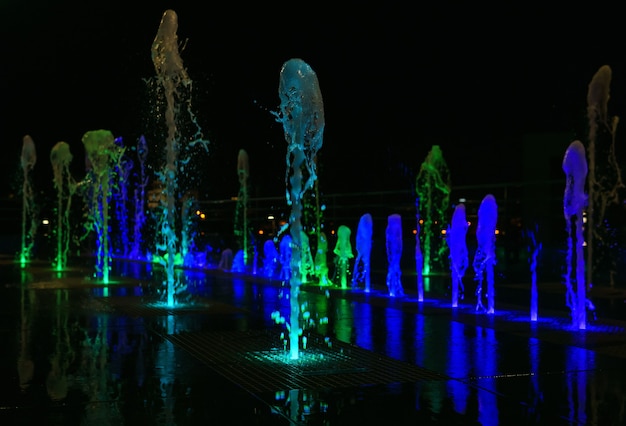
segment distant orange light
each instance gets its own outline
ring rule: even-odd
[[[441,232],[442,235],[446,235],[447,234],[447,230],[446,229],[442,229]]]
[[[263,235],[264,233],[264,232],[261,228],[258,232],[259,235]]]
[[[415,229],[412,230],[413,235],[416,235],[417,234],[417,230]]]

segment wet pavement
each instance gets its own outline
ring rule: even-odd
[[[446,277],[431,278],[424,301],[419,303],[411,289],[415,276],[404,275],[405,298],[388,298],[381,275],[372,275],[373,292],[303,285],[301,303],[309,318],[304,332],[308,343],[297,361],[290,361],[284,349],[284,326],[275,322],[273,312],[289,313],[288,289],[279,280],[213,271],[178,271],[190,294],[189,303],[169,309],[158,302],[164,272],[145,263],[115,262],[108,286],[93,279],[89,261],[63,272],[54,272],[48,265],[33,263],[23,267],[8,258],[0,259],[0,329],[1,349],[0,425],[120,425],[124,424],[161,425],[262,425],[431,424],[459,425],[576,424],[620,425],[626,423],[626,350],[625,294],[617,290],[595,290],[596,318],[589,316],[586,330],[573,329],[565,307],[563,285],[539,282],[539,319],[531,323],[528,306],[529,284],[497,283],[496,314],[477,313],[471,296],[454,309],[445,295]]]

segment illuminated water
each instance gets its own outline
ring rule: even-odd
[[[77,189],[77,185],[72,176],[69,167],[73,157],[68,143],[61,141],[54,145],[50,154],[54,179],[54,186],[57,192],[57,209],[56,232],[57,248],[55,262],[55,270],[63,270],[67,265],[67,260],[70,242],[71,238],[70,215],[72,204],[72,198]]]
[[[352,280],[352,288],[360,288],[362,285],[365,292],[370,292],[371,288],[371,256],[373,237],[373,220],[371,214],[366,213],[361,216],[357,229],[356,240],[356,247],[357,255],[354,262],[354,268]]]
[[[538,257],[542,248],[542,243],[537,240],[537,236],[535,230],[529,229],[526,233],[529,245],[528,249],[530,254],[529,259],[531,278],[530,301],[530,317],[531,321],[537,321],[538,317],[538,297],[537,278]]]
[[[181,207],[177,202],[182,198],[186,204],[194,196],[188,191],[181,197],[180,191],[184,190],[179,183],[182,178],[190,180],[194,170],[185,170],[192,165],[189,149],[198,143],[206,153],[208,143],[202,136],[190,107],[188,93],[193,85],[184,66],[178,49],[179,45],[177,33],[178,25],[178,16],[174,10],[169,9],[164,12],[156,35],[152,44],[151,55],[158,81],[163,88],[165,100],[165,111],[164,115],[167,132],[165,139],[165,153],[166,161],[160,173],[165,198],[162,202],[162,214],[157,233],[161,239],[157,244],[157,251],[163,254],[159,257],[164,260],[167,276],[164,291],[164,296],[169,306],[175,305],[175,295],[184,290],[184,285],[176,281],[174,268],[183,262],[184,255],[192,238],[187,234],[181,237],[180,233],[189,231],[186,221],[180,228]],[[188,135],[183,133],[185,129],[182,123],[182,112],[186,112],[187,116],[195,128],[195,133]],[[182,151],[188,154],[179,158]],[[185,247],[181,247],[184,241]]]
[[[134,208],[133,235],[130,254],[130,259],[139,260],[145,260],[147,257],[145,251],[143,233],[145,229],[146,220],[146,216],[145,212],[146,208],[146,188],[148,184],[148,177],[146,171],[146,167],[148,152],[148,146],[145,138],[143,135],[139,137],[137,144],[137,155],[139,166],[138,183],[135,188],[134,193]]]
[[[31,258],[37,229],[37,216],[35,202],[35,196],[31,174],[37,159],[36,150],[34,142],[30,135],[24,135],[20,161],[23,174],[22,191],[22,220],[21,247],[19,259],[22,264],[29,262]]]
[[[277,278],[277,272],[280,266],[279,259],[279,253],[273,240],[274,239],[269,239],[264,242],[263,249],[263,275],[268,278]]]
[[[477,283],[476,294],[477,300],[476,311],[486,311],[487,314],[494,314],[495,310],[495,285],[494,268],[496,261],[495,241],[496,239],[497,217],[498,210],[495,198],[492,194],[488,194],[482,199],[478,212],[478,222],[476,232],[476,237],[478,245],[473,260],[473,266]],[[487,298],[487,307],[485,308],[483,301],[484,296]],[[485,280],[487,284],[486,294],[484,294],[484,286]]]
[[[345,225],[340,225],[337,230],[337,241],[333,252],[337,261],[335,261],[337,271],[336,275],[338,280],[338,284],[342,289],[346,289],[348,284],[349,262],[354,256],[351,243],[351,229]]]
[[[468,223],[466,217],[465,205],[461,203],[455,207],[450,226],[446,235],[446,239],[450,252],[451,295],[451,299],[452,307],[458,307],[459,299],[463,297],[464,287],[463,282],[463,278],[469,265],[469,258],[467,246],[467,237]]]
[[[386,283],[389,295],[392,297],[404,297],[404,290],[402,284],[402,279],[401,260],[403,247],[402,230],[402,217],[398,214],[393,214],[388,216],[386,231],[386,235],[387,271]]]
[[[114,169],[123,154],[123,149],[116,144],[112,132],[104,129],[87,131],[82,138],[88,162],[87,174],[81,185],[83,195],[87,204],[88,216],[86,225],[87,231],[86,236],[95,233],[96,237],[96,276],[106,284],[109,280],[109,269],[111,258],[110,233],[110,215],[109,206],[112,196],[114,181]]]
[[[249,159],[247,152],[240,148],[237,159],[237,173],[239,184],[239,191],[236,204],[234,234],[238,244],[238,249],[242,250],[244,267],[248,267],[248,260],[250,248],[249,239],[248,213]]]
[[[562,166],[566,177],[566,184],[563,205],[568,235],[568,248],[566,262],[567,271],[564,277],[566,290],[566,303],[572,313],[573,325],[581,329],[586,329],[586,312],[587,304],[585,274],[583,211],[587,201],[587,197],[585,193],[585,187],[587,172],[587,162],[584,147],[580,141],[575,141],[570,144],[565,153]],[[573,280],[576,290],[574,291]]]
[[[445,271],[446,258],[445,253],[447,247],[440,237],[442,230],[446,229],[448,221],[448,210],[451,187],[450,172],[439,145],[433,145],[426,158],[421,165],[416,180],[417,210],[418,220],[422,231],[420,235],[422,246],[423,275],[427,276],[434,272],[441,272]]]
[[[325,124],[323,102],[317,76],[309,64],[298,58],[294,58],[285,62],[281,68],[278,91],[280,100],[280,110],[276,115],[277,121],[282,123],[287,144],[286,166],[286,199],[291,208],[289,223],[291,239],[290,284],[290,312],[289,329],[291,359],[297,359],[299,355],[299,342],[301,329],[299,297],[301,281],[299,271],[301,260],[302,210],[303,206],[302,201],[306,192],[314,187],[316,179],[316,155],[323,143],[323,133]]]
[[[314,259],[314,269],[315,275],[317,279],[318,285],[323,286],[329,286],[333,284],[328,275],[329,271],[327,262],[328,244],[326,233],[322,231],[319,234],[317,244],[317,248],[316,253]]]

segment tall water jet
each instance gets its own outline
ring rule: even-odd
[[[323,133],[325,124],[323,102],[317,75],[309,65],[301,59],[293,58],[285,62],[281,69],[279,83],[280,111],[276,113],[277,121],[282,123],[287,144],[286,198],[288,204],[292,207],[289,219],[290,232],[292,240],[291,269],[294,273],[290,273],[290,317],[289,321],[290,353],[291,359],[299,359],[299,337],[301,333],[299,296],[301,282],[300,275],[294,272],[299,270],[301,258],[302,200],[306,192],[313,187],[316,180],[316,156],[323,143]]]
[[[263,275],[268,278],[271,279],[275,278],[276,272],[279,265],[279,253],[272,238],[265,241],[263,248]]]
[[[403,247],[401,215],[397,214],[388,215],[388,221],[386,231],[386,249],[388,264],[388,270],[386,280],[388,290],[390,297],[403,297],[404,295],[401,278],[401,259]]]
[[[455,207],[452,219],[452,223],[449,227],[446,234],[446,239],[450,252],[451,288],[452,307],[458,307],[459,298],[463,298],[463,293],[464,289],[463,282],[463,278],[469,263],[468,251],[467,247],[466,238],[468,227],[466,216],[465,204],[461,203]]]
[[[478,210],[478,220],[476,232],[477,243],[477,247],[473,261],[473,267],[475,274],[475,278],[478,282],[476,292],[477,301],[476,310],[481,311],[485,310],[482,300],[483,296],[483,284],[486,276],[487,286],[487,305],[486,312],[489,314],[495,314],[495,308],[494,267],[496,263],[496,256],[495,245],[497,221],[497,206],[495,198],[492,194],[488,194],[482,200]]]
[[[530,265],[531,279],[530,317],[531,321],[537,321],[538,317],[538,299],[537,276],[537,266],[538,256],[542,248],[542,243],[537,240],[536,234],[535,230],[529,230],[523,233],[523,234],[528,241],[528,246],[529,256],[528,261]]]
[[[325,232],[321,231],[318,236],[317,247],[316,253],[314,259],[314,265],[315,275],[317,278],[319,286],[328,286],[333,284],[327,275],[329,271],[327,262],[328,242]]]
[[[148,182],[148,177],[146,173],[146,165],[148,153],[148,147],[145,137],[141,134],[137,144],[137,155],[139,162],[139,169],[138,184],[135,189],[134,196],[134,213],[133,238],[132,247],[130,253],[130,258],[137,260],[145,258],[142,248],[142,239],[143,229],[146,221],[145,208],[146,208],[145,201],[146,189]]]
[[[447,247],[441,239],[441,231],[446,229],[447,217],[447,211],[449,204],[449,198],[451,190],[450,173],[441,149],[438,145],[433,145],[421,167],[416,179],[416,189],[418,201],[415,205],[418,209],[418,221],[423,221],[422,225],[423,233],[422,237],[423,251],[423,275],[429,275],[437,269],[442,272],[445,254]]]
[[[585,193],[585,185],[588,171],[584,147],[580,141],[576,140],[570,144],[564,155],[562,167],[566,177],[563,206],[568,236],[567,271],[564,278],[566,289],[566,303],[572,314],[573,326],[582,329],[586,329],[586,305],[587,301],[585,277],[584,238],[583,212],[588,199]],[[572,273],[575,268],[576,293],[572,285]],[[574,268],[574,255],[576,256]]]
[[[422,227],[419,209],[419,197],[416,197],[415,201],[416,213],[415,245],[415,255],[416,275],[418,299],[419,302],[424,302],[424,297],[425,284],[424,281],[424,260],[421,245],[421,233]]]
[[[308,282],[310,278],[315,272],[315,266],[314,261],[311,250],[310,243],[310,239],[306,232],[302,231],[301,234],[301,256],[300,267],[299,272],[301,276],[301,282],[304,283]]]
[[[366,213],[361,216],[357,229],[356,242],[356,248],[357,254],[354,265],[352,282],[353,288],[358,288],[362,283],[365,292],[370,292],[371,288],[371,274],[370,263],[373,238],[373,220],[370,213]]]
[[[163,88],[166,103],[164,115],[167,129],[165,153],[166,161],[160,176],[164,186],[163,190],[165,197],[162,201],[162,208],[163,214],[158,228],[163,241],[157,245],[157,249],[164,251],[166,275],[165,297],[168,307],[175,304],[174,296],[185,288],[181,283],[177,283],[174,269],[180,256],[179,245],[180,241],[177,234],[177,206],[176,201],[179,197],[179,173],[189,166],[191,158],[179,158],[179,154],[182,148],[194,147],[198,142],[208,152],[207,141],[202,138],[194,116],[190,108],[190,100],[184,97],[184,89],[190,90],[192,83],[183,64],[178,48],[178,18],[175,11],[169,9],[164,12],[156,35],[151,48],[151,55],[158,81]],[[186,108],[197,131],[185,147],[180,146],[183,138],[179,104],[183,104]]]
[[[243,262],[246,267],[248,264],[249,251],[248,232],[248,189],[249,167],[249,158],[246,150],[240,148],[237,159],[237,172],[239,183],[239,190],[236,207],[235,218],[235,226],[234,233],[238,243],[240,250],[243,250]]]
[[[343,290],[347,288],[349,266],[349,262],[354,256],[351,243],[351,229],[345,225],[340,225],[337,230],[337,241],[333,253],[335,254],[336,276],[338,276],[340,286]]]
[[[279,252],[280,274],[280,279],[284,281],[291,282],[292,268],[291,260],[292,258],[292,238],[290,234],[285,234],[281,239],[279,243]]]
[[[52,149],[50,155],[50,159],[52,166],[54,182],[54,186],[57,191],[57,219],[56,228],[57,250],[54,266],[56,270],[61,271],[67,266],[67,257],[69,249],[70,237],[70,216],[72,198],[76,190],[76,183],[71,175],[69,167],[73,157],[68,143],[60,140]]]
[[[110,130],[101,130],[87,131],[81,138],[86,152],[89,168],[86,183],[88,183],[87,191],[89,216],[87,226],[88,231],[95,231],[97,236],[96,275],[105,283],[109,283],[109,273],[111,257],[110,251],[109,222],[109,205],[112,195],[113,175],[123,153],[124,149],[115,144],[115,139]]]
[[[113,228],[117,230],[117,237],[113,241],[116,245],[112,251],[123,258],[128,258],[130,247],[129,240],[130,228],[130,220],[128,212],[129,191],[131,171],[134,167],[133,161],[127,154],[128,150],[126,149],[122,138],[118,137],[115,141],[117,145],[124,150],[124,155],[121,156],[115,170],[115,175],[116,181],[113,190],[113,196],[112,198],[115,211]]]
[[[622,191],[626,186],[623,181],[620,167],[616,153],[616,133],[619,120],[617,116],[610,117],[608,113],[608,104],[610,97],[610,87],[612,76],[612,69],[607,65],[602,65],[594,75],[588,86],[587,101],[588,133],[588,202],[586,215],[587,261],[586,279],[588,290],[593,286],[594,276],[598,273],[608,271],[609,275],[610,285],[614,287],[613,274],[616,269],[616,249],[617,242],[614,236],[614,230],[611,223],[611,207],[615,209],[614,213],[617,217],[621,216]]]
[[[22,229],[20,259],[20,263],[24,264],[30,261],[34,244],[37,227],[37,223],[34,194],[31,173],[36,163],[37,158],[35,145],[31,135],[24,135],[21,154],[21,165],[23,173],[23,178],[22,195],[23,199],[22,214]]]

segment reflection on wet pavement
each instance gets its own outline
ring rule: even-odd
[[[625,395],[626,324],[617,319],[591,320],[587,330],[573,330],[565,310],[543,311],[536,323],[530,323],[526,307],[500,306],[495,315],[476,314],[472,301],[464,301],[454,310],[446,300],[427,293],[423,303],[408,291],[406,298],[389,298],[382,292],[303,286],[302,303],[309,315],[306,327],[307,345],[298,361],[285,358],[285,328],[273,318],[273,312],[289,312],[288,290],[278,281],[206,271],[182,271],[190,296],[187,303],[173,308],[160,305],[156,283],[162,282],[159,271],[138,263],[117,263],[107,286],[89,279],[89,268],[58,273],[42,265],[23,268],[8,261],[0,263],[0,330],[2,341],[0,400],[0,424],[100,425],[105,424],[358,424],[375,422],[382,424],[620,424],[626,421],[622,408]]]

